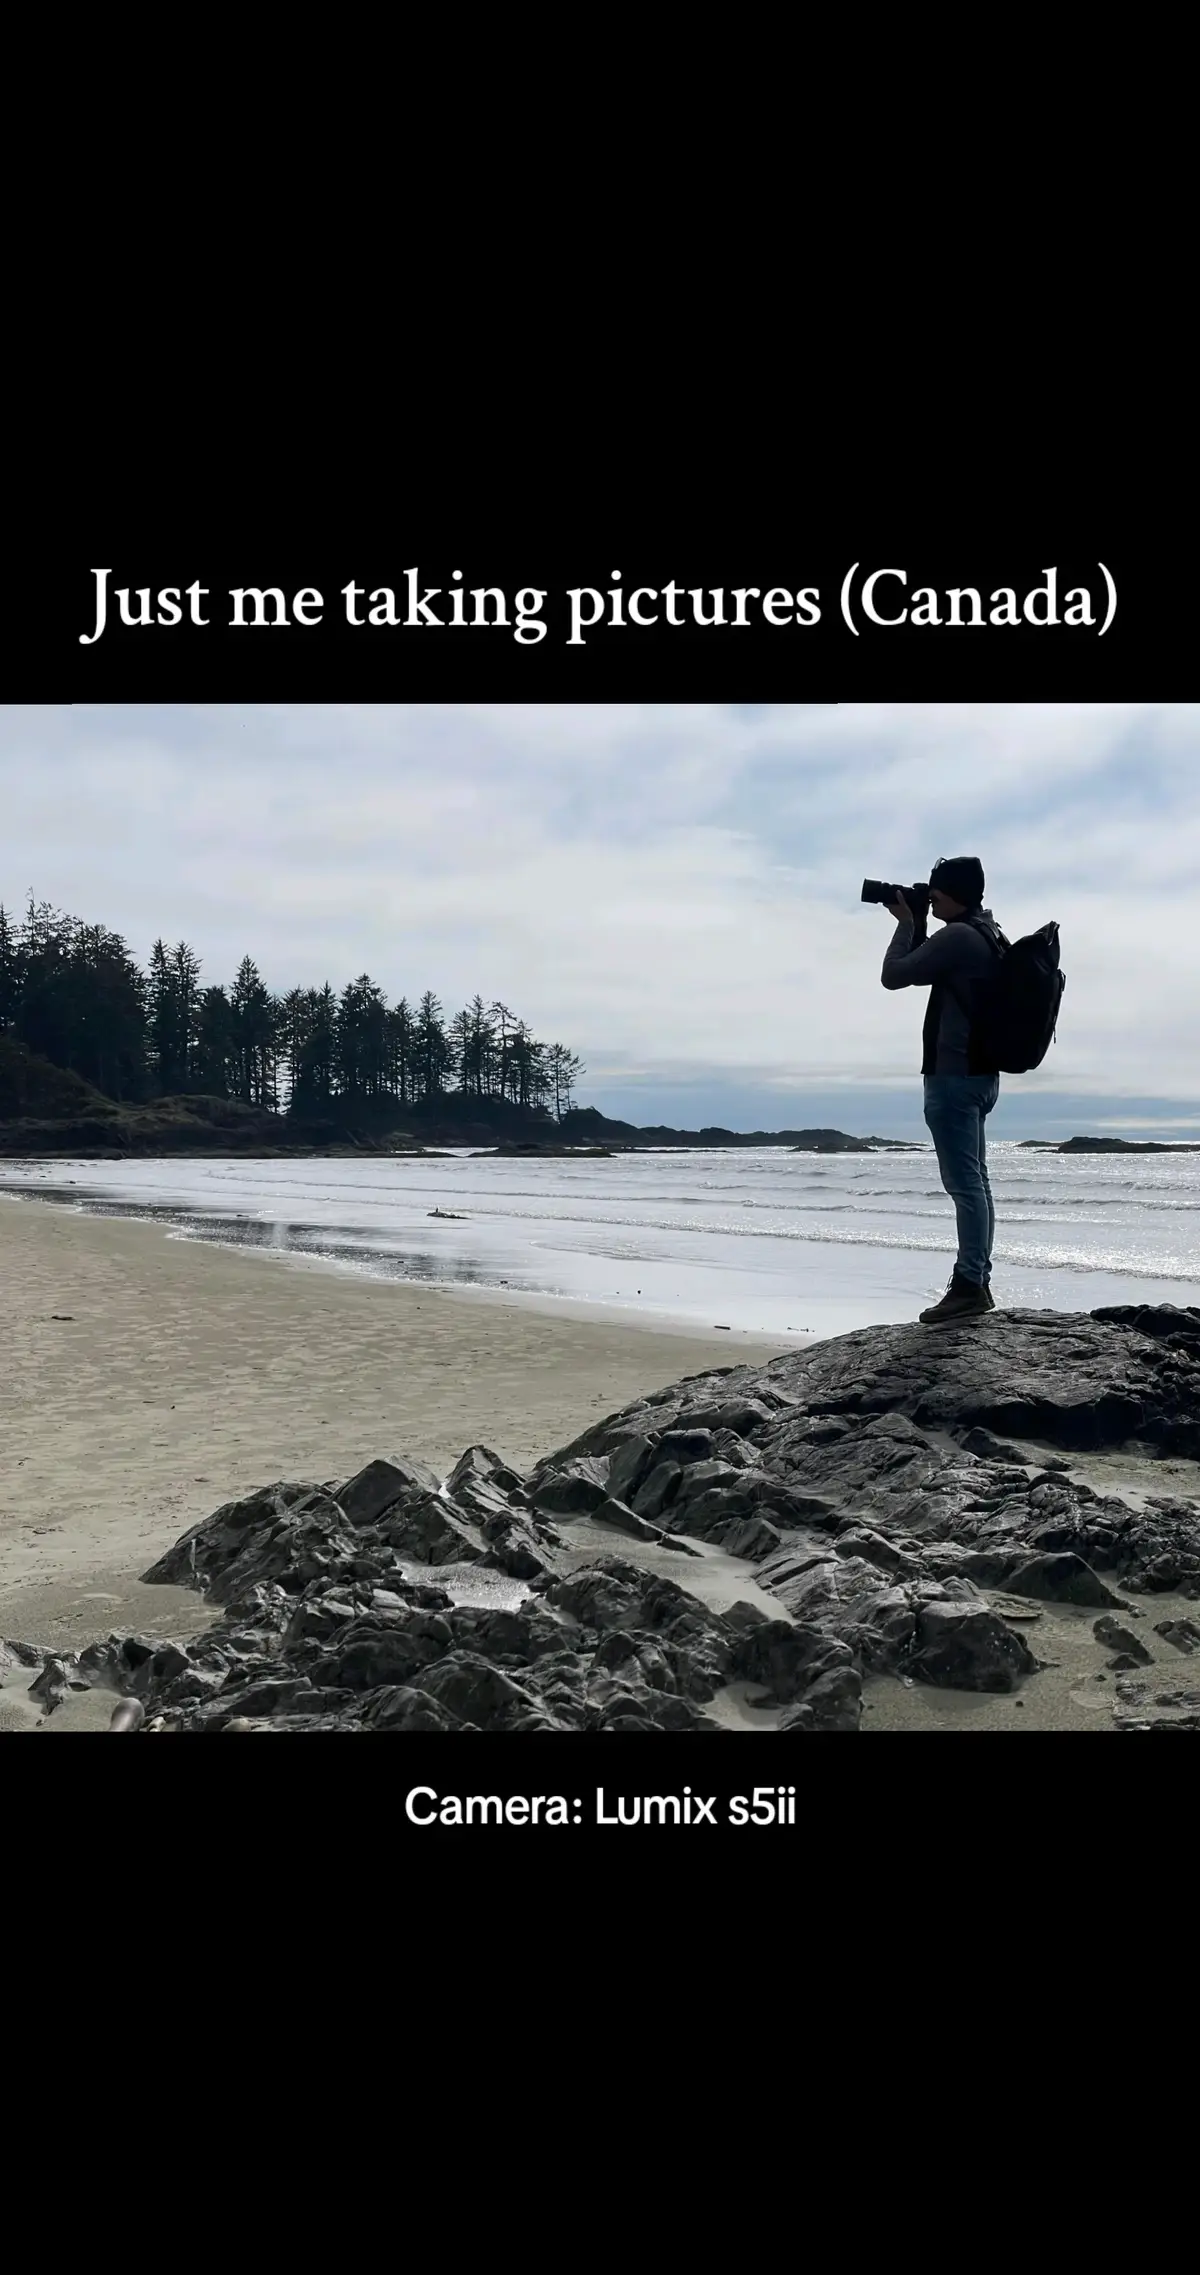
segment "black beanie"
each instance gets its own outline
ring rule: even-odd
[[[981,906],[985,885],[984,869],[976,857],[963,856],[939,860],[934,866],[929,879],[931,890],[940,890],[969,909]]]

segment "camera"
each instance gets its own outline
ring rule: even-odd
[[[928,917],[930,899],[930,886],[924,882],[901,886],[875,879],[864,879],[862,887],[861,898],[864,903],[887,905],[894,902],[901,893],[919,924]]]

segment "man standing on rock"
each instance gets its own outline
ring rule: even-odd
[[[919,1316],[923,1323],[939,1323],[982,1314],[994,1308],[990,1280],[995,1214],[986,1161],[985,1122],[999,1095],[999,1070],[986,1062],[973,1035],[973,1009],[980,985],[994,973],[998,951],[1006,945],[990,911],[981,908],[985,883],[983,867],[975,856],[939,860],[930,876],[930,913],[945,929],[927,940],[902,893],[888,907],[899,923],[882,965],[882,985],[889,990],[928,985],[932,991],[923,1029],[924,1116],[934,1142],[943,1186],[955,1202],[959,1256],[945,1296]]]

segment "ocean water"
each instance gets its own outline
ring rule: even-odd
[[[4,1165],[0,1189],[83,1209],[157,1219],[173,1237],[221,1241],[276,1259],[418,1283],[452,1286],[574,1310],[581,1306],[658,1321],[799,1337],[909,1319],[944,1288],[954,1259],[954,1218],[931,1150],[821,1157],[765,1148],[643,1153],[588,1160],[496,1159],[458,1151],[441,1159],[31,1161]],[[1060,1156],[997,1141],[988,1150],[998,1220],[992,1284],[998,1304],[1075,1311],[1132,1300],[1200,1304],[1200,1154]]]

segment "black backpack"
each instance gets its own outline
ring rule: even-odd
[[[1009,945],[1002,934],[997,939],[985,925],[972,925],[991,945],[999,960],[989,980],[976,982],[970,1050],[1001,1072],[1025,1073],[1041,1065],[1054,1036],[1067,978],[1059,966],[1059,927],[1052,922]]]

